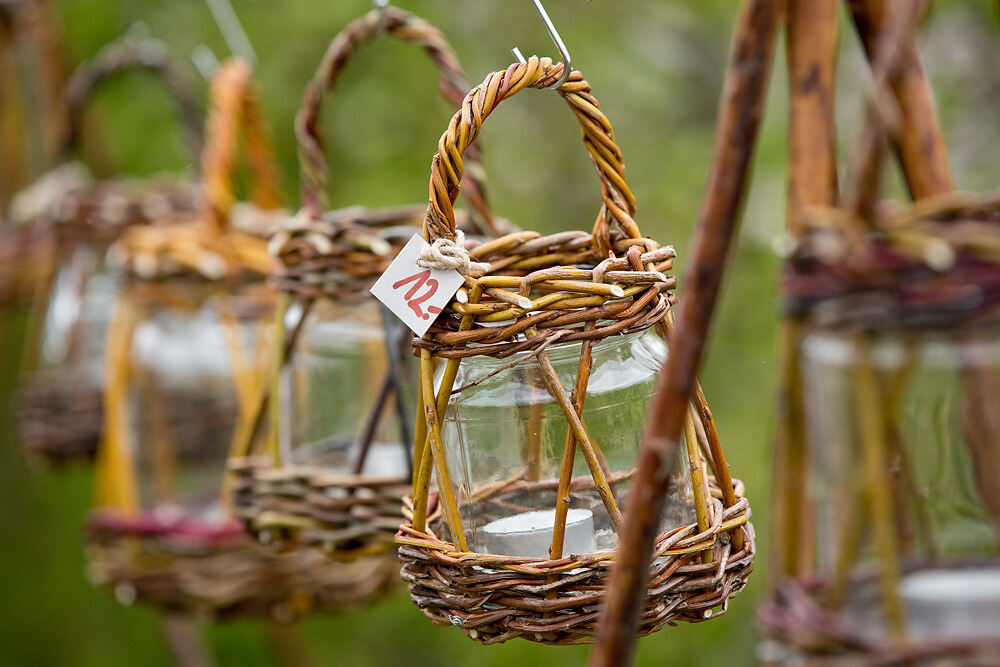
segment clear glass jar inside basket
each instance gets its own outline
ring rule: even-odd
[[[808,507],[813,509],[815,573],[825,584],[827,600],[853,632],[874,641],[902,633],[912,641],[971,641],[996,638],[1000,624],[1000,504],[1000,450],[996,438],[1000,424],[1000,338],[993,329],[971,332],[918,331],[862,335],[822,329],[808,333],[800,344],[810,475]]]
[[[377,304],[371,300],[341,305],[327,298],[313,304],[296,345],[296,352],[283,368],[279,393],[281,409],[279,443],[282,460],[290,464],[319,466],[325,469],[377,478],[404,478],[410,475],[409,442],[403,438],[401,421],[412,419],[414,401],[404,401],[402,411],[389,373],[390,361],[386,345],[387,332]],[[300,305],[290,311],[290,319],[295,319],[301,310]],[[392,393],[392,401],[385,401],[387,391]]]
[[[560,469],[569,428],[561,409],[545,385],[538,359],[533,356],[511,367],[511,360],[477,356],[462,361],[454,387],[474,386],[452,394],[442,425],[442,440],[469,549],[476,552],[546,558],[551,544]],[[597,340],[592,349],[593,360],[582,417],[600,454],[603,469],[620,507],[624,508],[651,397],[655,389],[657,371],[666,358],[666,345],[653,331],[649,330]],[[564,553],[611,552],[618,540],[583,455],[574,459],[570,507],[566,523]],[[672,474],[676,479],[663,521],[664,530],[694,522],[692,486],[685,479],[686,458],[678,448]],[[563,343],[550,348],[547,355],[565,388],[575,386],[582,343]]]
[[[128,352],[128,365],[132,380],[131,391],[126,395],[127,435],[135,459],[140,510],[168,516],[174,514],[221,520],[227,515],[220,511],[220,485],[230,450],[248,418],[268,367],[265,351],[270,349],[270,320],[274,305],[273,292],[261,285],[246,287],[236,294],[216,292],[182,301],[180,294],[149,306],[147,313],[136,326]]]

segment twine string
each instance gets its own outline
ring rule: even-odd
[[[465,240],[464,231],[457,229],[454,240],[443,237],[439,237],[430,245],[423,248],[417,263],[420,267],[438,270],[454,269],[465,276],[476,277],[484,275],[490,271],[491,265],[485,262],[477,262],[472,260],[468,251],[465,247]]]

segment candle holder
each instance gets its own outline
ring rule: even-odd
[[[602,204],[592,234],[573,231],[546,236],[524,231],[478,245],[469,254],[472,261],[489,263],[484,275],[465,274],[465,285],[423,338],[412,341],[420,355],[421,414],[416,433],[414,497],[397,537],[403,575],[415,604],[436,624],[458,626],[471,638],[487,645],[518,637],[550,645],[592,642],[611,567],[647,408],[665,349],[653,332],[668,334],[673,250],[641,235],[633,218],[635,201],[625,182],[622,157],[609,122],[580,72],[573,71],[558,91],[574,113],[600,180]],[[672,468],[677,480],[649,568],[649,585],[637,632],[644,636],[676,621],[701,621],[725,611],[730,597],[740,592],[753,564],[754,541],[742,484],[732,481],[706,404],[690,412],[685,451]],[[478,137],[483,121],[504,100],[527,88],[545,89],[561,79],[563,65],[535,57],[490,75],[467,95],[434,154],[424,235],[428,241],[455,238],[453,205],[463,171],[462,155]],[[432,466],[439,490],[429,490]]]
[[[276,366],[272,388],[259,404],[257,424],[262,426],[266,409],[274,416],[271,437],[250,457],[235,457],[230,466],[240,480],[234,488],[238,514],[245,520],[248,531],[264,542],[278,546],[316,545],[340,562],[373,555],[390,564],[386,580],[398,582],[398,567],[393,551],[404,497],[410,493],[414,373],[409,369],[406,331],[392,315],[381,312],[368,290],[422,224],[424,205],[381,210],[356,207],[327,211],[325,188],[329,176],[318,121],[323,100],[358,47],[383,35],[423,48],[438,68],[440,90],[447,101],[457,106],[468,85],[454,53],[441,33],[424,20],[391,6],[374,10],[351,23],[333,39],[304,95],[296,126],[301,162],[303,210],[271,240],[271,249],[282,265],[275,279],[287,308],[282,360]],[[478,155],[468,184],[476,214],[461,214],[462,228],[471,233],[489,233],[506,222],[493,220],[486,203]]]
[[[774,662],[795,663],[821,655],[832,664],[991,664],[1000,649],[1000,456],[1000,266],[994,246],[1000,227],[1000,199],[945,195],[907,206],[881,204],[868,228],[842,210],[815,211],[786,268],[787,313],[797,331],[797,382],[790,390],[803,409],[804,443],[787,447],[778,467],[799,473],[777,490],[782,509],[777,529],[780,578],[760,614]]]
[[[162,81],[175,99],[193,157],[198,155],[201,136],[194,93],[185,77],[159,42],[124,41],[108,46],[74,72],[65,89],[70,124],[60,152],[65,161],[15,197],[10,208],[14,226],[48,249],[40,266],[55,261],[59,267],[53,278],[40,282],[42,295],[34,304],[26,353],[28,375],[19,391],[17,413],[20,443],[29,459],[50,463],[93,459],[102,427],[103,344],[116,291],[115,280],[104,263],[108,246],[129,226],[190,219],[200,206],[201,194],[195,183],[181,178],[171,181],[164,178],[93,180],[84,166],[69,159],[80,146],[83,108],[102,82],[120,73],[138,69],[150,72]],[[23,261],[34,266],[39,257],[25,244],[14,244],[10,249],[23,255],[12,262],[15,272]]]
[[[278,210],[278,187],[268,134],[256,102],[248,65],[233,59],[220,68],[212,82],[212,107],[207,126],[208,143],[202,160],[207,202],[203,215],[191,222],[130,228],[115,245],[110,255],[123,266],[129,279],[118,300],[107,343],[108,386],[105,395],[106,436],[99,454],[96,486],[99,506],[88,521],[87,542],[92,580],[112,589],[122,602],[140,601],[170,610],[222,618],[234,615],[265,614],[283,621],[317,606],[340,605],[363,590],[377,589],[384,577],[373,576],[384,564],[360,563],[352,568],[328,569],[326,559],[307,553],[276,554],[248,538],[231,512],[229,480],[225,478],[225,460],[247,424],[257,392],[266,382],[275,294],[263,281],[275,268],[264,238],[230,228],[241,133],[255,208],[258,226],[263,230],[287,214]]]

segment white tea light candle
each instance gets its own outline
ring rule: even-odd
[[[410,470],[404,445],[398,442],[380,442],[371,443],[363,464],[361,474],[366,477],[391,479],[404,478],[410,477]]]
[[[900,589],[906,608],[909,631],[914,639],[933,640],[979,640],[1000,638],[1000,568],[973,569],[946,569],[921,571],[904,577]]]
[[[499,519],[487,524],[483,532],[483,551],[489,553],[540,558],[548,558],[555,521],[555,510],[533,511]],[[593,512],[585,509],[570,509],[567,515],[563,553],[567,555],[590,553],[595,551]]]

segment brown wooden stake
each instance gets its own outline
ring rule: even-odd
[[[685,290],[679,302],[679,315],[671,338],[671,352],[659,379],[657,394],[651,408],[640,453],[639,464],[630,499],[624,535],[618,548],[596,644],[589,661],[592,667],[628,666],[633,660],[639,609],[643,600],[653,544],[658,531],[671,470],[716,301],[730,244],[735,235],[748,169],[764,107],[778,29],[784,6],[783,0],[743,0],[720,105],[719,123],[712,163],[702,201],[702,207],[685,274]]]

